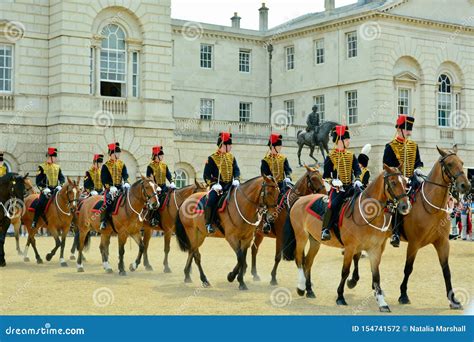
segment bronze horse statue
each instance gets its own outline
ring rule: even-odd
[[[297,151],[299,166],[303,166],[301,162],[301,151],[305,145],[309,147],[310,151],[309,156],[318,164],[318,160],[314,157],[314,151],[317,146],[320,150],[324,161],[325,155],[324,150],[329,155],[329,148],[328,146],[330,133],[337,124],[337,123],[330,121],[326,121],[321,124],[318,131],[304,132],[302,130],[298,131],[297,135],[298,153]]]

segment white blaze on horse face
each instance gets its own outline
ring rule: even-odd
[[[73,204],[76,205],[77,199],[77,189],[75,188],[73,188],[73,196],[74,194]]]
[[[297,284],[298,289],[302,290],[304,291],[306,287],[306,279],[304,273],[303,268],[298,268],[298,286]]]
[[[159,187],[157,185],[150,181],[149,183],[152,188],[155,195],[157,206],[159,206],[158,191],[160,190],[156,189]]]

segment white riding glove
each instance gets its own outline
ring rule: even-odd
[[[356,180],[354,183],[354,187],[361,188],[363,187],[363,185],[361,181],[360,180]]]
[[[95,196],[98,195],[98,192],[94,190],[93,189],[90,193],[91,196]]]
[[[334,179],[331,181],[331,185],[334,187],[342,187],[343,185],[342,181],[338,179]]]
[[[425,177],[425,175],[422,171],[422,170],[418,168],[414,170],[414,174],[418,177],[422,177],[421,178]]]
[[[216,191],[217,192],[222,191],[222,186],[218,183],[216,184],[214,184],[211,189],[212,190]]]
[[[128,183],[124,183],[123,186],[124,189],[129,189],[130,188],[130,184]]]
[[[60,186],[59,184],[56,188],[57,191],[60,191],[62,188],[61,184]]]
[[[239,180],[235,179],[234,179],[232,183],[233,186],[238,187],[240,184]]]
[[[46,194],[46,196],[50,194],[51,192],[52,191],[48,188],[44,188],[46,189],[42,189],[44,190],[42,191],[45,196]]]
[[[291,179],[287,177],[284,179],[284,182],[288,184],[288,183],[291,184]]]
[[[118,190],[115,186],[111,186],[109,190],[109,192],[113,197],[118,191]]]
[[[171,182],[169,186],[171,189],[176,189],[176,186],[174,182]]]

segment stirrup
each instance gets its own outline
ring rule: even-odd
[[[105,221],[102,221],[100,225],[100,230],[105,230],[107,225]]]
[[[159,221],[158,219],[154,218],[152,218],[150,222],[150,225],[153,227],[158,227],[160,222]]]
[[[271,228],[272,228],[270,223],[266,222],[263,225],[263,233],[265,234],[269,234],[271,232]]]
[[[331,234],[329,229],[328,228],[324,228],[326,229],[323,229],[321,235],[321,239],[322,241],[326,241],[331,239]]]
[[[37,221],[33,220],[31,227],[31,229],[36,229],[37,223]]]
[[[400,245],[400,238],[398,234],[393,234],[391,237],[390,243],[393,247],[398,248]]]
[[[213,224],[206,224],[206,227],[208,234],[212,234],[215,233],[215,230],[213,226],[211,225]]]

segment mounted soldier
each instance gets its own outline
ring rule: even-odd
[[[395,128],[397,129],[396,136],[390,143],[386,144],[383,157],[383,163],[392,167],[397,167],[404,176],[408,178],[412,190],[416,190],[420,184],[424,175],[420,168],[423,167],[417,143],[410,139],[409,138],[412,133],[415,118],[407,115],[399,115],[396,122]],[[393,233],[390,242],[394,247],[399,247],[400,241],[400,230],[403,224],[403,216],[395,213],[395,222],[393,226]]]
[[[362,183],[359,179],[361,172],[357,159],[353,153],[347,150],[350,145],[350,135],[348,126],[343,126],[337,125],[332,133],[332,138],[335,146],[325,160],[323,178],[328,179],[331,185],[331,189],[329,193],[329,201],[328,206],[323,218],[321,240],[325,241],[331,239],[330,229],[334,227],[339,217],[339,213],[345,199],[349,197],[351,192],[349,191],[352,187],[357,188],[362,188]]]
[[[0,152],[0,177],[3,177],[8,171],[7,167],[4,163],[4,153],[2,152]]]
[[[120,190],[125,190],[130,188],[130,184],[127,182],[129,177],[126,166],[120,158],[121,149],[120,148],[119,143],[110,143],[108,147],[109,160],[101,167],[101,180],[105,190],[105,208],[101,210],[101,220],[100,229],[103,230],[106,228],[108,218],[115,202],[118,197]],[[122,186],[122,181],[124,182]]]
[[[103,193],[103,185],[101,179],[101,170],[103,162],[104,155],[100,154],[95,154],[93,158],[93,162],[91,167],[85,174],[84,183],[84,187],[89,193],[92,196],[98,195]]]
[[[31,227],[34,230],[40,217],[43,217],[44,222],[47,224],[47,220],[44,214],[45,208],[49,199],[57,193],[62,188],[62,184],[66,181],[60,167],[56,162],[57,158],[57,148],[50,147],[47,151],[46,156],[46,161],[38,166],[38,170],[36,178],[36,185],[41,191],[38,203],[35,212]]]
[[[153,176],[155,183],[161,188],[161,192],[159,197],[159,201],[163,206],[168,189],[166,183],[167,179],[170,184],[169,188],[173,190],[177,188],[175,184],[171,173],[167,165],[164,161],[164,151],[162,146],[154,146],[152,149],[152,162],[147,166],[146,176],[149,177]],[[160,222],[160,213],[158,207],[157,209],[153,211],[151,220],[150,221],[151,226],[155,227],[159,226]]]
[[[208,198],[205,210],[205,219],[207,232],[210,234],[216,232],[212,225],[219,200],[223,193],[229,191],[232,186],[238,187],[240,184],[240,171],[236,160],[231,152],[232,146],[232,134],[228,132],[220,132],[217,142],[218,150],[210,156],[209,156],[204,169],[203,177],[205,181],[211,189],[208,194]]]
[[[362,149],[357,159],[358,159],[359,166],[361,170],[360,180],[362,183],[365,189],[370,181],[370,172],[368,168],[369,158],[368,154],[370,153],[371,149],[371,144],[366,144]]]
[[[318,111],[318,107],[317,105],[313,105],[312,110],[312,112],[308,114],[306,122],[307,126],[306,130],[307,132],[311,132],[313,131],[315,135],[318,133],[320,124],[320,119]]]

